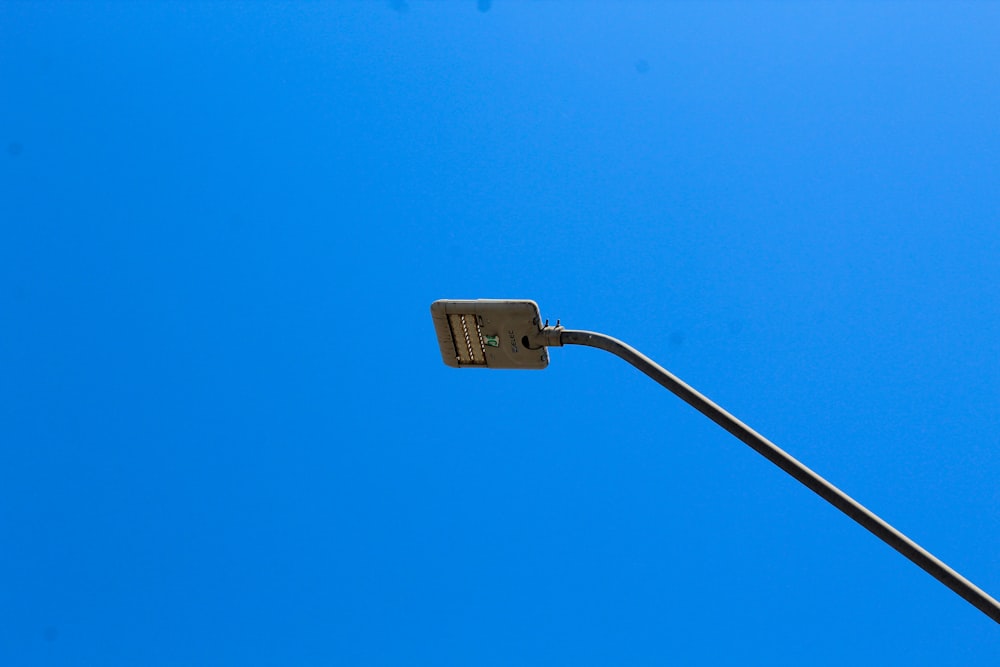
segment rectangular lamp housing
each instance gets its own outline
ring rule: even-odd
[[[438,300],[431,305],[431,313],[444,363],[451,367],[470,368],[542,369],[548,365],[548,355],[545,346],[539,344],[538,335],[542,328],[538,305],[532,300],[481,300]]]

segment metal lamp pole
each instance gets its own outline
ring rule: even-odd
[[[612,337],[588,331],[564,330],[559,333],[559,345],[580,345],[598,348],[618,356],[663,386],[780,468],[955,592],[996,622],[1000,624],[1000,603],[950,567],[832,484],[661,366],[630,346]]]
[[[839,489],[658,364],[627,344],[604,334],[553,327],[541,322],[537,304],[527,300],[488,300],[458,301],[442,300],[432,304],[431,311],[443,360],[447,365],[459,368],[487,368],[542,369],[548,365],[547,346],[581,345],[601,349],[616,355],[653,379],[790,475],[959,595],[996,622],[1000,624],[1000,603],[947,565]]]

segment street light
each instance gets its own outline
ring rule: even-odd
[[[1000,624],[1000,603],[859,503],[662,367],[627,344],[600,333],[563,329],[558,323],[554,328],[541,319],[537,304],[528,300],[439,300],[432,304],[431,311],[443,360],[449,366],[460,368],[545,368],[548,363],[547,346],[582,345],[605,350],[623,359],[666,388],[773,463],[951,589],[996,622]]]

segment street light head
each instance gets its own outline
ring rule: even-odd
[[[431,313],[444,364],[461,369],[467,367],[521,369],[542,369],[548,365],[547,343],[537,303],[530,300],[482,300],[437,300],[431,306]]]

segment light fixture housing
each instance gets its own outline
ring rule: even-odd
[[[532,300],[481,300],[437,300],[431,306],[431,313],[443,360],[446,365],[457,368],[544,369],[548,364],[548,355],[542,335],[542,324],[538,305]]]

